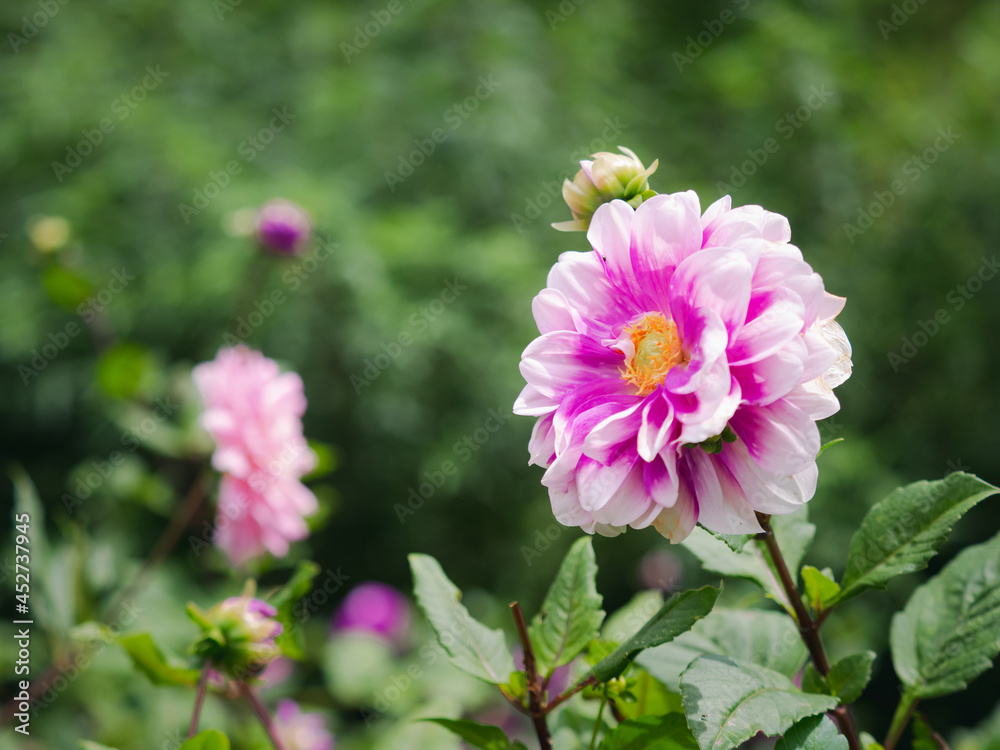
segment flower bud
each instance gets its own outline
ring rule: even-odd
[[[330,627],[335,631],[348,631],[370,633],[397,646],[401,645],[408,632],[410,623],[410,607],[406,597],[393,587],[377,582],[365,582],[354,588],[346,597],[335,614]]]
[[[293,255],[298,253],[308,240],[311,232],[311,222],[306,212],[299,205],[281,199],[270,202],[261,208],[257,215],[256,224],[256,237],[261,246],[274,253],[282,255]]]
[[[621,155],[608,152],[595,153],[592,160],[580,161],[581,169],[572,180],[564,180],[563,196],[573,215],[573,221],[554,223],[553,227],[561,231],[584,231],[588,229],[591,218],[599,206],[617,199],[625,200],[635,207],[656,193],[649,188],[648,178],[658,168],[658,159],[647,170],[632,150],[620,146]]]
[[[202,636],[192,647],[197,655],[212,660],[213,664],[229,676],[239,679],[255,676],[270,662],[282,653],[274,641],[283,630],[282,626],[275,618],[277,611],[274,607],[259,599],[253,597],[253,587],[250,583],[241,596],[228,598],[205,612],[192,604],[188,604],[188,615],[202,628]]]

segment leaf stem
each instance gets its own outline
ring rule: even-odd
[[[201,709],[205,698],[208,679],[212,665],[211,659],[208,659],[204,666],[198,683],[197,694],[189,729],[188,739],[193,738],[197,732]]]
[[[603,694],[599,710],[595,722],[588,750],[594,750],[597,737],[601,722],[601,719],[605,705],[608,701],[607,695]]]
[[[254,713],[263,726],[276,750],[286,750],[280,739],[277,735],[271,718],[266,708],[262,703],[251,687],[241,680],[238,681],[239,690],[249,703]]]
[[[890,727],[883,745],[885,750],[893,750],[901,738],[903,733],[917,706],[919,699],[914,697],[904,690],[892,720]]]
[[[551,750],[551,739],[545,719],[546,709],[543,692],[544,688],[540,682],[537,670],[537,664],[528,633],[524,617],[518,602],[514,601],[510,606],[515,623],[518,635],[522,645],[526,678],[528,708],[539,742],[541,750]]]
[[[546,706],[546,713],[550,712],[556,707],[581,691],[587,687],[593,686],[598,683],[597,678],[592,676],[579,683],[567,692],[560,695]]]
[[[764,531],[756,536],[756,540],[768,553],[777,572],[783,588],[789,599],[798,622],[800,635],[809,652],[815,666],[822,676],[826,677],[830,670],[830,665],[819,635],[819,624],[810,617],[801,596],[796,583],[789,570],[779,547],[770,522],[770,515],[757,512],[757,519]],[[842,734],[847,738],[850,750],[861,750],[861,744],[848,707],[841,704],[832,712],[837,718]]]

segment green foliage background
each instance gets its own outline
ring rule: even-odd
[[[3,3],[0,23],[5,39],[0,67],[0,244],[2,453],[28,470],[46,507],[50,574],[65,584],[53,633],[95,617],[151,548],[193,477],[196,400],[186,380],[189,366],[209,358],[258,303],[279,289],[287,298],[247,341],[302,375],[309,400],[306,434],[333,447],[338,469],[315,484],[326,509],[314,535],[294,553],[359,580],[380,579],[408,590],[407,552],[433,553],[463,589],[480,587],[498,596],[478,603],[487,612],[517,597],[533,612],[576,530],[563,529],[549,549],[537,541],[556,532],[538,469],[526,467],[531,420],[514,417],[466,458],[459,443],[484,425],[491,409],[506,415],[521,386],[518,355],[535,334],[529,304],[561,251],[587,249],[583,235],[554,233],[547,224],[569,218],[557,187],[587,152],[624,145],[661,166],[651,182],[660,193],[695,188],[706,207],[769,137],[780,146],[732,192],[735,204],[758,203],[789,217],[795,241],[832,291],[849,299],[841,320],[854,346],[854,377],[838,390],[844,408],[823,427],[825,436],[847,439],[824,454],[812,517],[820,529],[809,563],[842,571],[847,539],[868,506],[900,483],[965,468],[997,484],[1000,282],[993,278],[959,308],[959,288],[995,254],[1000,236],[1000,4],[993,2],[911,3],[912,15],[890,2],[529,2],[514,0],[337,3],[318,0],[241,2],[94,0],[61,4],[25,45],[11,40],[43,3]],[[76,736],[113,739],[125,748],[153,746],[123,730],[136,721],[155,736],[176,720],[108,648],[107,663],[84,676],[38,721],[40,747],[60,747]],[[305,205],[336,250],[295,286],[294,261],[258,256],[249,241],[224,231],[230,213],[278,195]],[[182,644],[189,635],[181,605],[234,587],[221,558],[181,544],[144,602],[164,639]],[[916,583],[910,580],[862,598],[828,623],[834,658],[872,640],[884,647],[889,617]],[[606,607],[618,607],[640,586],[636,565],[648,550],[668,546],[650,530],[596,543]],[[76,305],[123,268],[134,277],[93,330],[85,330],[25,385],[19,367],[77,316]],[[122,445],[157,399],[168,396],[183,407],[71,514],[60,499]],[[944,725],[973,724],[989,712],[1000,681],[991,673],[963,697],[927,706]],[[28,230],[37,215],[64,216],[72,227],[70,243],[54,256],[35,249]],[[988,501],[959,526],[944,555],[995,534],[1000,516]],[[459,470],[402,524],[394,508],[449,459]],[[207,206],[186,221],[180,209],[233,159],[242,168]],[[105,117],[115,126],[70,175],[52,169]],[[414,340],[358,394],[351,380],[404,331]],[[844,232],[896,179],[907,186],[860,237]],[[888,358],[943,308],[950,319],[903,365]],[[399,185],[386,179],[438,127],[446,139]],[[142,82],[148,66],[168,74],[123,120],[120,98]],[[239,148],[271,120],[274,107],[295,118],[260,151]],[[897,698],[885,658],[869,693],[886,716]],[[932,146],[940,128],[960,136],[923,171],[910,161]],[[451,281],[468,288],[442,312],[415,324]],[[34,656],[41,665],[63,648],[58,635],[37,637]],[[685,556],[684,585],[709,581]],[[498,83],[493,94],[472,101],[481,76]],[[13,672],[5,649],[0,661],[5,689]],[[190,697],[179,693],[174,709],[181,716]]]

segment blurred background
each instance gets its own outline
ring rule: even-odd
[[[584,235],[557,233],[548,224],[570,218],[559,188],[589,153],[630,146],[646,164],[661,160],[650,185],[661,192],[695,189],[705,207],[723,194],[788,216],[796,243],[833,293],[849,298],[840,320],[854,345],[854,376],[838,390],[843,409],[822,426],[825,439],[845,438],[821,457],[820,487],[809,511],[820,532],[806,561],[842,575],[849,536],[869,506],[899,484],[963,469],[1000,483],[998,452],[1000,160],[1000,3],[724,1],[696,3],[395,0],[354,3],[217,0],[21,0],[0,7],[0,163],[0,297],[2,454],[10,474],[37,486],[49,546],[33,548],[39,617],[32,644],[35,670],[77,648],[82,624],[100,618],[160,536],[212,447],[195,425],[199,405],[188,374],[223,345],[243,341],[302,375],[309,404],[304,431],[324,455],[324,469],[310,484],[324,505],[310,540],[253,573],[280,584],[295,559],[315,559],[328,592],[306,625],[312,656],[277,688],[326,714],[345,747],[450,747],[442,729],[424,726],[418,740],[390,718],[435,701],[445,716],[487,703],[447,668],[407,689],[367,734],[362,709],[414,659],[429,674],[440,668],[412,655],[428,634],[414,624],[405,643],[369,652],[327,645],[326,624],[348,590],[369,579],[409,592],[408,552],[432,553],[462,589],[474,614],[508,628],[506,603],[518,598],[529,614],[536,610],[567,546],[581,533],[554,523],[537,467],[526,466],[532,419],[509,416],[521,384],[519,354],[536,334],[529,305],[561,251],[587,249]],[[107,647],[43,709],[24,748],[69,748],[82,736],[124,749],[171,747],[190,714],[190,692],[149,687],[117,648]],[[131,630],[148,630],[179,651],[194,635],[183,602],[209,603],[241,587],[222,555],[193,543],[212,521],[206,506],[142,594]],[[645,588],[711,582],[689,555],[649,531],[595,541],[606,610],[613,610]],[[823,629],[835,659],[873,641],[882,647],[862,724],[884,731],[898,694],[885,646],[889,618],[926,574],[917,574],[846,605]],[[316,234],[298,258],[265,255],[246,234],[255,209],[275,196],[295,201],[312,214]],[[998,747],[971,731],[992,713],[1000,681],[995,669],[962,696],[924,705],[932,722],[969,748]],[[967,515],[929,572],[1000,527],[995,498]],[[266,746],[236,711],[210,704],[203,725],[233,726],[235,747]],[[14,694],[11,650],[0,653],[3,698]],[[3,513],[3,560],[13,557],[8,513]],[[435,485],[422,504],[411,499],[423,482]],[[730,604],[758,595],[733,585]],[[377,677],[361,679],[361,651]]]

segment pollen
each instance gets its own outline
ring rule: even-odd
[[[626,354],[625,368],[622,372],[622,378],[638,388],[638,395],[645,396],[652,392],[663,383],[669,371],[674,367],[686,361],[682,349],[682,345],[676,324],[659,313],[647,313],[637,322],[625,328],[619,338],[622,342],[630,340],[635,355]]]

